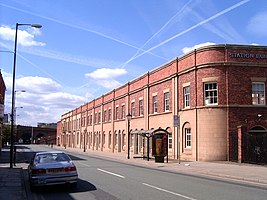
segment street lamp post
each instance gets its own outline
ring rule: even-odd
[[[18,27],[21,26],[30,26],[36,28],[41,28],[42,26],[38,24],[22,24],[16,23],[15,38],[14,54],[13,67],[12,91],[11,114],[11,133],[10,156],[10,168],[13,168],[13,164],[14,142],[14,116],[15,98],[15,75],[16,63],[16,59],[17,41],[17,37]]]
[[[127,158],[130,159],[130,121],[132,117],[132,116],[129,112],[127,116],[126,115],[128,126],[128,154]]]

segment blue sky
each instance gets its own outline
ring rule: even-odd
[[[125,83],[138,77],[197,47],[210,44],[243,44],[266,45],[267,41],[267,0],[145,0],[37,0],[0,0],[0,68],[7,87],[5,106],[5,113],[10,113],[14,40],[15,27],[16,23],[42,24],[42,29],[36,29],[26,26],[19,26],[18,37],[16,80],[16,107],[24,107],[17,110],[17,124],[30,125],[35,125],[39,122],[58,122],[62,114],[98,97]],[[18,92],[25,89],[27,92]]]

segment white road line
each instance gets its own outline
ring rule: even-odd
[[[96,169],[102,172],[116,176],[122,178],[126,178],[124,176],[114,173],[108,171],[98,168]]]
[[[193,200],[198,200],[184,195],[180,194],[170,191],[169,191],[165,189],[160,188],[146,183],[142,183],[142,184],[155,189],[168,193],[173,194],[173,195],[181,197],[186,199]]]

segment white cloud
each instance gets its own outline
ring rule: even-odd
[[[187,53],[194,50],[195,49],[206,46],[213,45],[216,43],[207,42],[205,43],[203,43],[195,45],[191,47],[184,47],[182,50],[185,55]]]
[[[247,30],[251,33],[260,36],[267,36],[266,25],[267,27],[267,12],[263,12],[259,13],[250,19],[249,23],[248,21]]]
[[[114,69],[106,68],[100,68],[102,69],[98,69],[90,73],[85,74],[86,77],[94,79],[96,81],[95,83],[103,87],[108,89],[112,89],[117,87],[121,85],[121,83],[120,83],[113,78],[127,74],[127,72],[125,69],[119,68]]]
[[[45,93],[56,92],[60,90],[62,86],[50,78],[35,76],[29,76],[27,77],[22,77],[17,79],[16,82],[19,88],[28,88],[29,92],[40,93]]]
[[[72,107],[74,105],[81,104],[81,102],[84,103],[86,102],[86,98],[76,95],[71,94],[64,92],[54,92],[56,93],[51,93],[47,95],[41,95],[41,100],[45,103],[43,104],[48,105],[52,107],[56,107],[60,108],[63,107],[61,106],[66,107],[66,104],[68,107]]]
[[[18,44],[22,45],[23,46],[45,46],[45,43],[36,41],[34,37],[41,34],[41,32],[35,28],[31,27],[26,30],[22,30],[18,29],[17,40]],[[3,24],[0,28],[0,38],[7,41],[14,41],[15,35],[15,29],[13,29],[7,26],[3,26]]]
[[[16,80],[16,90],[26,90],[26,92],[20,93],[16,93],[15,104],[16,107],[24,107],[21,109],[17,109],[16,114],[17,115],[16,120],[16,124],[29,125],[36,125],[37,122],[56,122],[60,120],[61,114],[73,109],[74,108],[87,102],[87,100],[84,96],[75,95],[62,91],[62,86],[56,82],[49,78],[43,77],[23,76],[25,77],[18,77]],[[10,113],[11,107],[11,94],[12,78],[11,74],[1,70],[7,89],[5,100],[5,113]]]
[[[119,68],[115,69],[105,68],[100,68],[102,69],[98,69],[90,73],[85,74],[86,77],[90,77],[94,79],[108,79],[117,77],[123,75],[127,74],[127,71],[124,69]]]
[[[112,79],[110,80],[101,80],[103,79],[97,81],[98,86],[99,85],[105,87],[103,88],[112,89],[118,87],[122,84],[117,81]]]

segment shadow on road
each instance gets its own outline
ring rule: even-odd
[[[76,193],[92,191],[97,190],[95,186],[92,184],[84,180],[79,179],[78,182],[77,187],[75,187],[75,188],[70,185],[60,185],[46,186],[35,188],[34,192],[37,193],[44,195],[59,194],[72,193]]]

